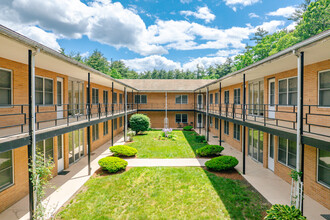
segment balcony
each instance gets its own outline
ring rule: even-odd
[[[138,104],[138,110],[141,111],[145,110],[148,111],[165,111],[166,109],[166,104],[164,103],[150,103],[146,104]],[[169,103],[171,104],[167,104],[167,110],[170,111],[194,111],[194,104],[181,104]]]

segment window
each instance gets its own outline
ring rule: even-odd
[[[113,121],[114,125],[114,130],[117,130],[117,119],[116,117]]]
[[[252,157],[255,160],[261,163],[263,163],[263,151],[264,137],[264,133],[261,131],[254,129],[250,129],[249,127],[248,132],[248,155]]]
[[[240,139],[240,125],[236,124],[234,124],[234,133],[233,131],[234,139],[235,139],[239,141]]]
[[[215,104],[219,104],[219,93],[215,93]]]
[[[209,126],[212,127],[213,125],[213,120],[212,116],[209,116]]]
[[[0,105],[11,105],[12,103],[12,76],[11,71],[2,69],[0,69]],[[0,188],[1,190],[1,186],[0,184]]]
[[[176,95],[176,104],[188,104],[188,96],[186,95]]]
[[[225,91],[224,94],[224,102],[225,104],[229,104],[229,91]]]
[[[236,89],[234,89],[234,104],[240,104],[240,88]]]
[[[0,153],[0,191],[4,189],[13,184],[13,154],[11,150],[9,151],[8,151]]]
[[[279,104],[282,105],[297,105],[297,77],[292,77],[294,78],[291,78],[279,80]]]
[[[327,71],[319,73],[319,105],[322,106],[330,106],[330,98],[329,100],[330,94],[330,70],[327,70]],[[1,90],[1,85],[0,88]]]
[[[115,92],[113,93],[112,102],[113,104],[117,104],[117,93]]]
[[[103,104],[108,104],[108,91],[104,90],[103,93]]]
[[[108,121],[104,121],[106,122],[103,122],[103,134],[104,136],[108,134],[108,129],[109,131],[108,125]]]
[[[210,103],[208,104],[213,104],[213,94],[210,94]]]
[[[54,138],[48,138],[50,139],[43,140],[36,143],[36,151],[44,156],[44,161],[51,159],[52,161],[54,160],[53,139]]]
[[[219,120],[215,118],[215,129],[217,129],[218,131],[219,127]]]
[[[176,114],[176,123],[188,123],[188,118],[187,114]]]
[[[36,75],[35,80],[35,101],[37,105],[52,105],[53,103],[53,81],[54,80],[41,77],[37,77]]]
[[[99,102],[99,90],[95,88],[92,88],[92,104],[98,104]]]
[[[147,104],[147,95],[135,95],[135,104]]]
[[[327,185],[325,186],[330,187],[330,151],[327,151],[319,149],[318,152],[318,176],[317,174],[318,182],[320,182],[322,184]]]
[[[122,127],[123,125],[123,117],[120,117],[119,120],[119,127]]]
[[[92,126],[92,141],[95,141],[99,139],[99,126],[100,125],[96,124]]]
[[[230,135],[229,134],[229,122],[228,121],[224,121],[224,134]]]
[[[122,104],[123,102],[123,94],[119,94],[119,104]]]
[[[283,138],[279,137],[278,159],[278,161],[290,167],[295,168],[296,166],[296,142]]]

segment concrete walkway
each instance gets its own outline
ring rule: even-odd
[[[263,167],[261,163],[258,163],[247,156],[246,159],[246,174],[242,176],[261,194],[272,204],[283,204],[290,205],[290,201],[291,185],[286,182],[282,179],[276,175],[270,170]],[[329,219],[330,214],[330,210],[325,207],[308,196],[304,194],[304,214],[308,219],[315,220],[322,220]],[[228,155],[235,156],[239,160],[239,164],[235,168],[242,174],[242,161],[243,156],[241,152],[232,147],[224,142],[221,144],[224,148],[223,155]],[[209,144],[219,144],[219,140],[210,135],[210,139]],[[325,218],[320,215],[328,215],[328,218]],[[205,135],[205,130],[202,130],[202,135]]]

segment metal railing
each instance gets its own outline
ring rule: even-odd
[[[165,103],[147,103],[145,104],[138,104],[138,109],[141,110],[165,110],[166,107]],[[170,110],[192,110],[194,109],[194,105],[193,103],[183,104],[168,103],[167,105],[167,109]]]

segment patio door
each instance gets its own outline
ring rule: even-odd
[[[268,168],[273,171],[274,171],[274,155],[275,141],[274,143],[275,139],[275,138],[273,134],[269,134],[269,138],[267,139],[269,139],[268,148]]]
[[[268,99],[269,100],[268,107],[268,118],[274,119],[275,117],[275,79],[273,78],[274,79],[270,79],[268,83],[269,83],[268,89],[269,87],[268,96],[269,96]]]
[[[58,149],[57,153],[58,157],[58,173],[62,171],[63,171],[64,167],[64,163],[63,150],[63,135],[59,135],[61,136],[57,136],[57,144],[58,148],[56,149]]]
[[[84,138],[83,129],[79,129],[69,133],[69,162],[70,164],[75,162],[79,160],[84,154]]]
[[[249,129],[248,132],[248,155],[252,157],[255,160],[261,163],[263,163],[263,140],[264,140],[263,136],[264,132],[253,129]]]
[[[202,115],[203,114],[199,113],[197,115],[197,127],[200,128],[201,128],[203,123],[202,122]]]
[[[198,94],[197,99],[197,107],[198,109],[202,109],[203,107],[203,94]]]
[[[263,107],[264,101],[264,85],[263,81],[254,81],[256,82],[251,82],[249,85],[249,98],[248,113],[251,115],[255,115],[260,116],[264,115],[264,105]]]
[[[83,90],[84,90],[84,83],[76,80],[69,80],[68,87],[68,91],[69,111],[69,115],[76,116],[83,115],[84,113],[84,94]]]
[[[62,119],[63,117],[63,78],[58,77],[57,80],[57,119]]]

